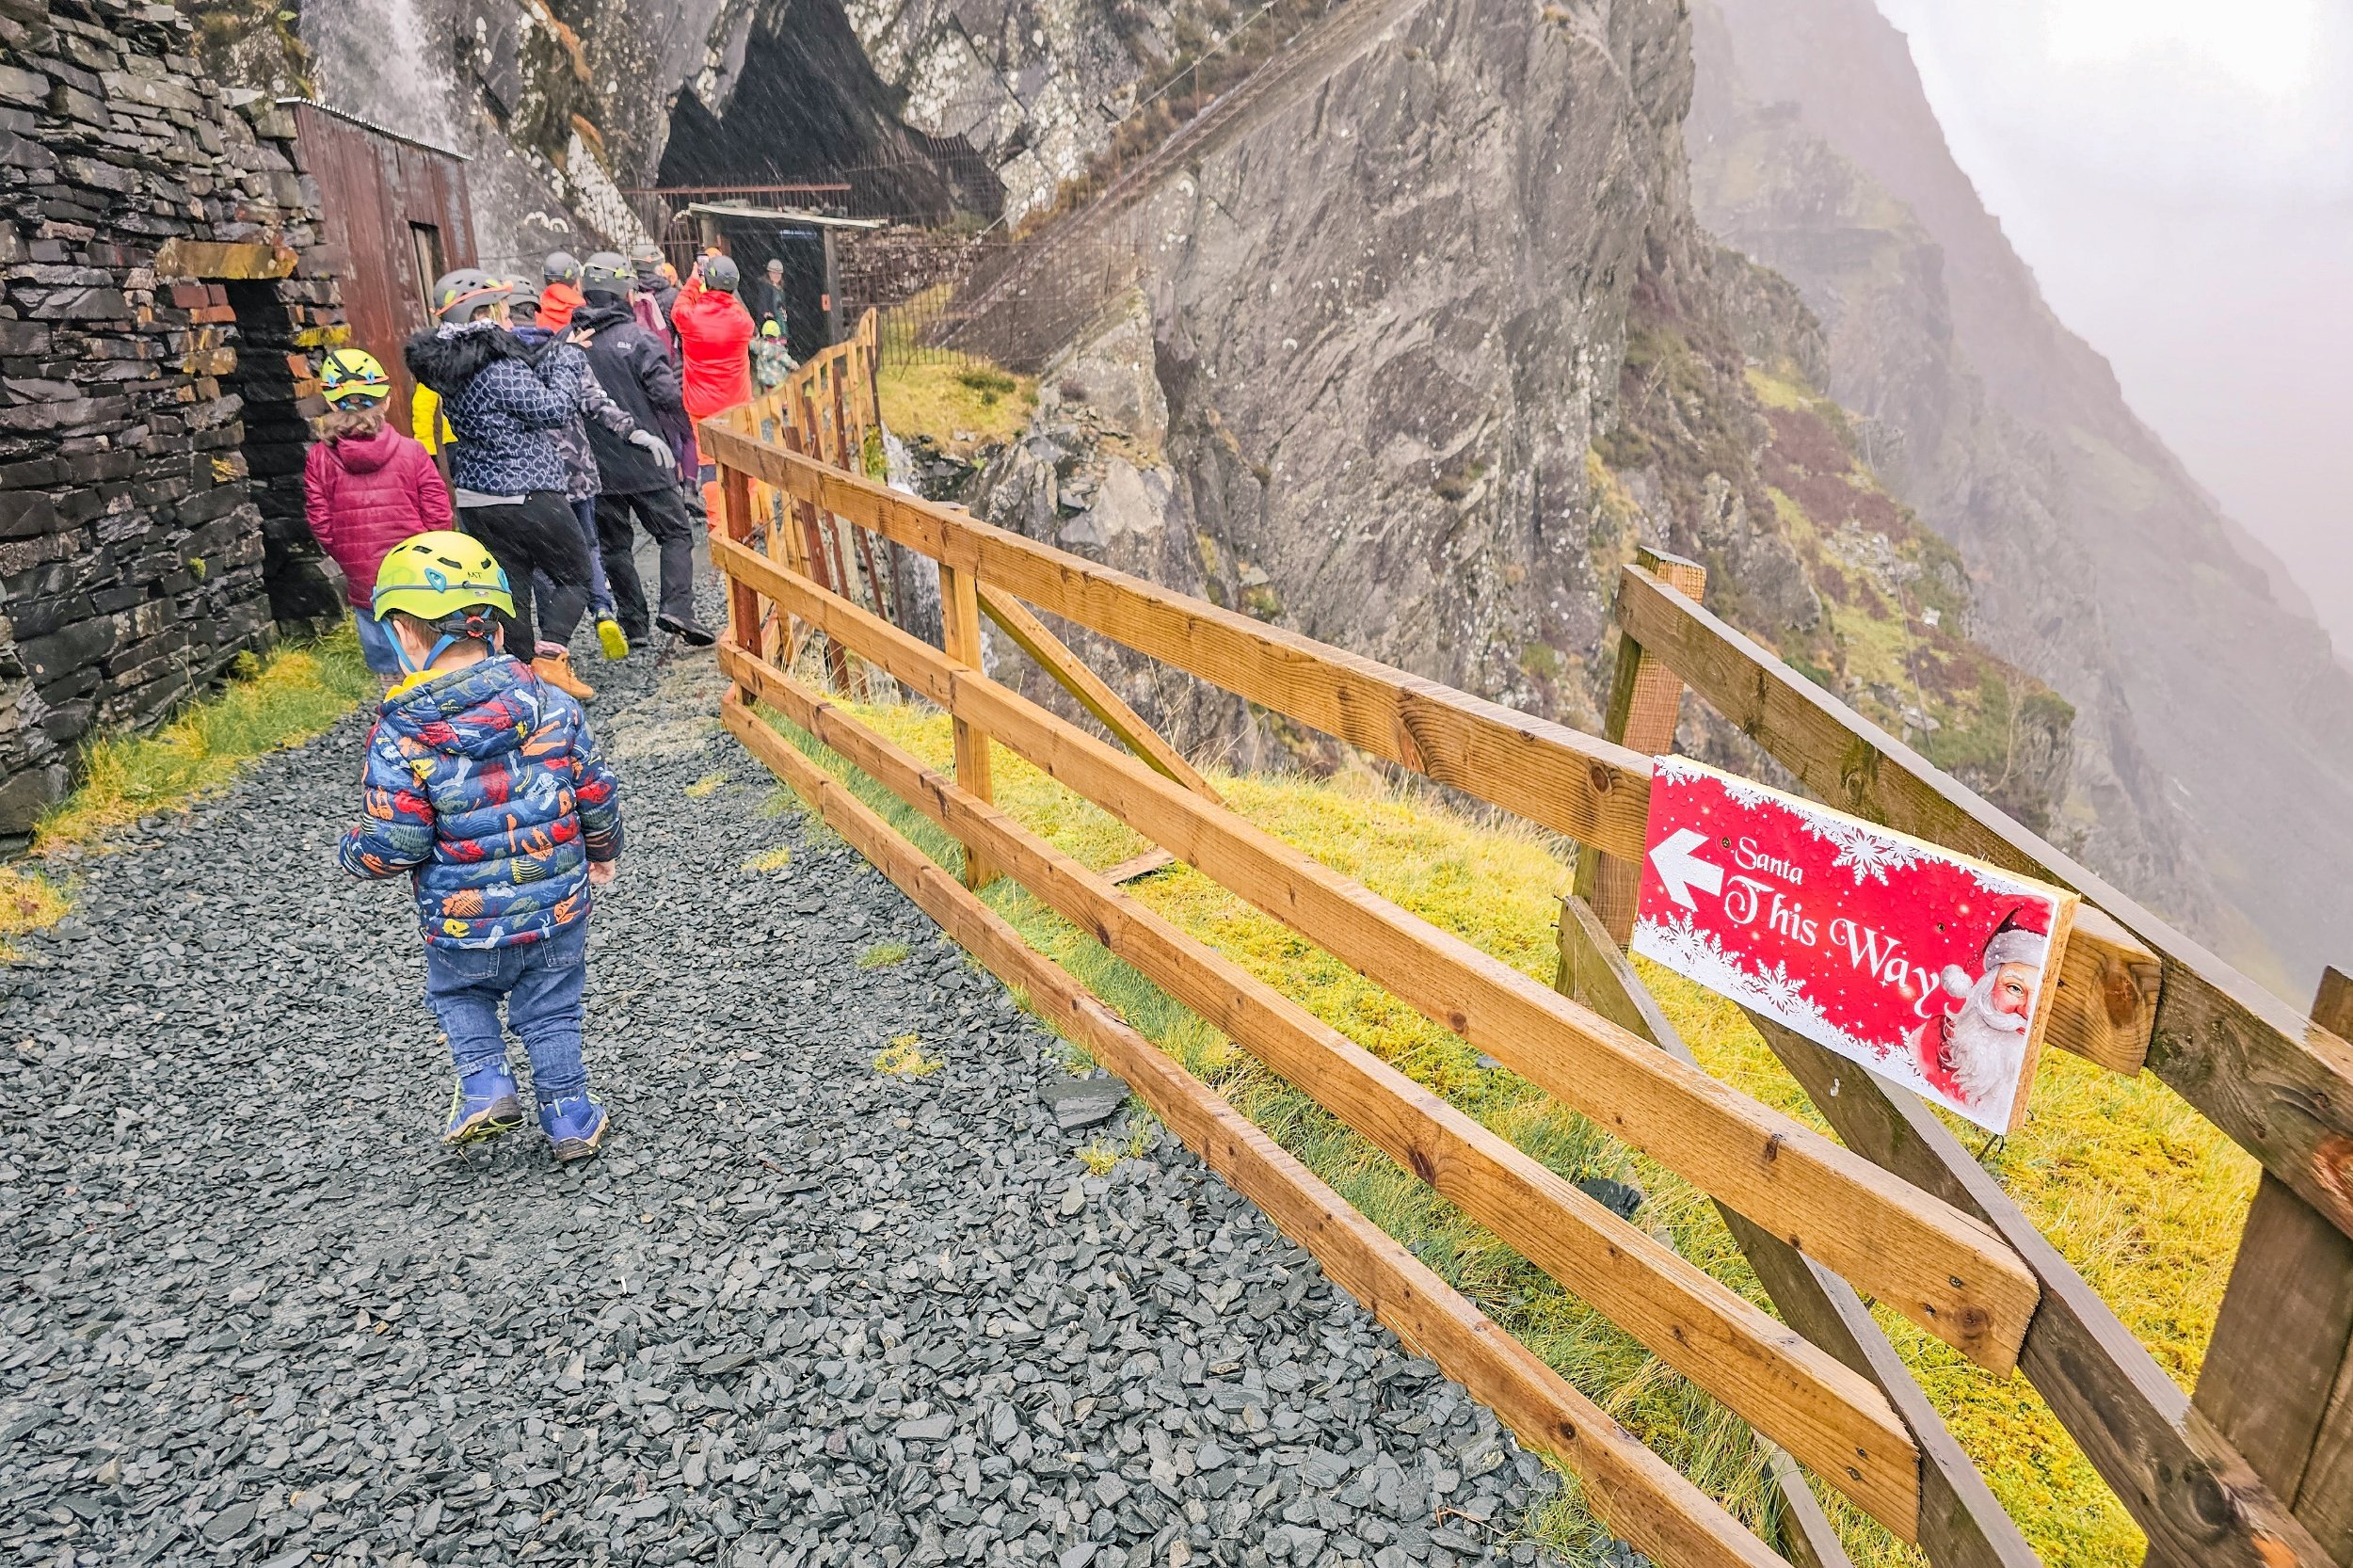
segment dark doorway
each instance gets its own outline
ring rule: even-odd
[[[764,293],[767,262],[772,258],[783,262],[790,352],[797,362],[832,343],[825,295],[826,278],[824,236],[817,227],[776,220],[726,218],[716,224],[721,244],[741,270],[747,305]]]
[[[429,325],[432,319],[431,289],[433,285],[446,271],[440,232],[439,226],[413,222],[409,226],[417,277],[418,300],[422,312],[421,321]]]
[[[839,0],[792,0],[765,9],[750,35],[733,95],[715,117],[691,90],[679,93],[656,183],[660,186],[748,186],[840,175],[854,186],[849,205],[859,216],[887,215],[927,223],[949,223],[960,211],[992,220],[1001,211],[1002,190],[987,165],[963,137],[934,137],[908,128],[898,119],[904,96],[877,77]]]
[[[316,394],[298,400],[294,365],[304,361],[289,312],[273,280],[232,280],[224,285],[235,320],[236,364],[223,385],[241,399],[243,432],[240,447],[249,477],[249,494],[261,513],[264,546],[264,577],[273,618],[283,628],[324,631],[342,616],[344,605],[334,577],[306,523],[301,474],[312,434],[309,417],[326,411]]]

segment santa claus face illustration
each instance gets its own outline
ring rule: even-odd
[[[1970,1107],[1982,1107],[2006,1096],[2021,1071],[2049,939],[2042,921],[2024,910],[2008,918],[1984,947],[1982,973],[1973,978],[1961,966],[1948,966],[1942,977],[1944,988],[1960,1004],[1951,1011],[1930,1018],[1913,1038],[1921,1071],[1932,1088]]]

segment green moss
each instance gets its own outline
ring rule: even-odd
[[[312,739],[380,689],[360,656],[356,632],[347,626],[321,641],[284,646],[265,658],[241,656],[226,686],[188,706],[172,723],[153,734],[101,738],[82,752],[81,781],[72,795],[43,816],[35,834],[36,854],[86,842],[157,811],[183,809],[229,782],[253,759]]]

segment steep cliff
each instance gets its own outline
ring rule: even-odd
[[[1046,370],[1034,428],[981,476],[974,503],[997,521],[1388,662],[1592,728],[1608,681],[1614,572],[1643,541],[1706,561],[1713,605],[2031,819],[2048,821],[2069,765],[2071,709],[2043,686],[1961,640],[1969,590],[1956,555],[1882,492],[1861,463],[1845,416],[1803,382],[1825,357],[1816,323],[1785,283],[1714,248],[1690,220],[1680,136],[1691,61],[1679,7],[1625,2],[1532,11],[1497,0],[1431,4],[1314,93],[1165,189],[1140,229],[1153,236],[1145,280]],[[1332,760],[1325,745],[1089,640],[1086,647],[1186,744]],[[1737,738],[1694,718],[1687,744],[1737,756]]]
[[[2337,881],[2353,860],[2353,683],[2299,600],[2282,600],[2229,520],[2126,406],[2105,361],[2058,322],[1946,149],[1902,39],[1866,0],[1704,0],[1695,7],[1698,88],[1689,130],[1700,220],[1795,283],[1828,329],[1828,391],[1865,416],[1864,446],[1890,486],[1963,554],[1976,590],[1974,629],[1980,639],[2065,693],[2079,708],[2073,776],[2059,828],[2089,860],[2293,995],[2306,994],[2318,965],[2353,950],[2353,908]]]
[[[214,60],[232,79],[301,93],[472,157],[471,188],[487,265],[527,264],[556,245],[583,249],[637,238],[640,223],[621,191],[638,185],[767,184],[848,173],[861,201],[896,213],[970,211],[1018,217],[1105,151],[1141,91],[1230,31],[1243,17],[1227,0],[679,0],[655,8],[622,0],[341,0],[285,8],[273,0],[185,0],[209,19]]]

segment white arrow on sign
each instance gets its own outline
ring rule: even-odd
[[[1707,842],[1707,836],[1689,827],[1680,828],[1650,851],[1648,856],[1670,897],[1686,909],[1697,909],[1689,888],[1695,887],[1713,895],[1721,893],[1722,868],[1691,853]]]

